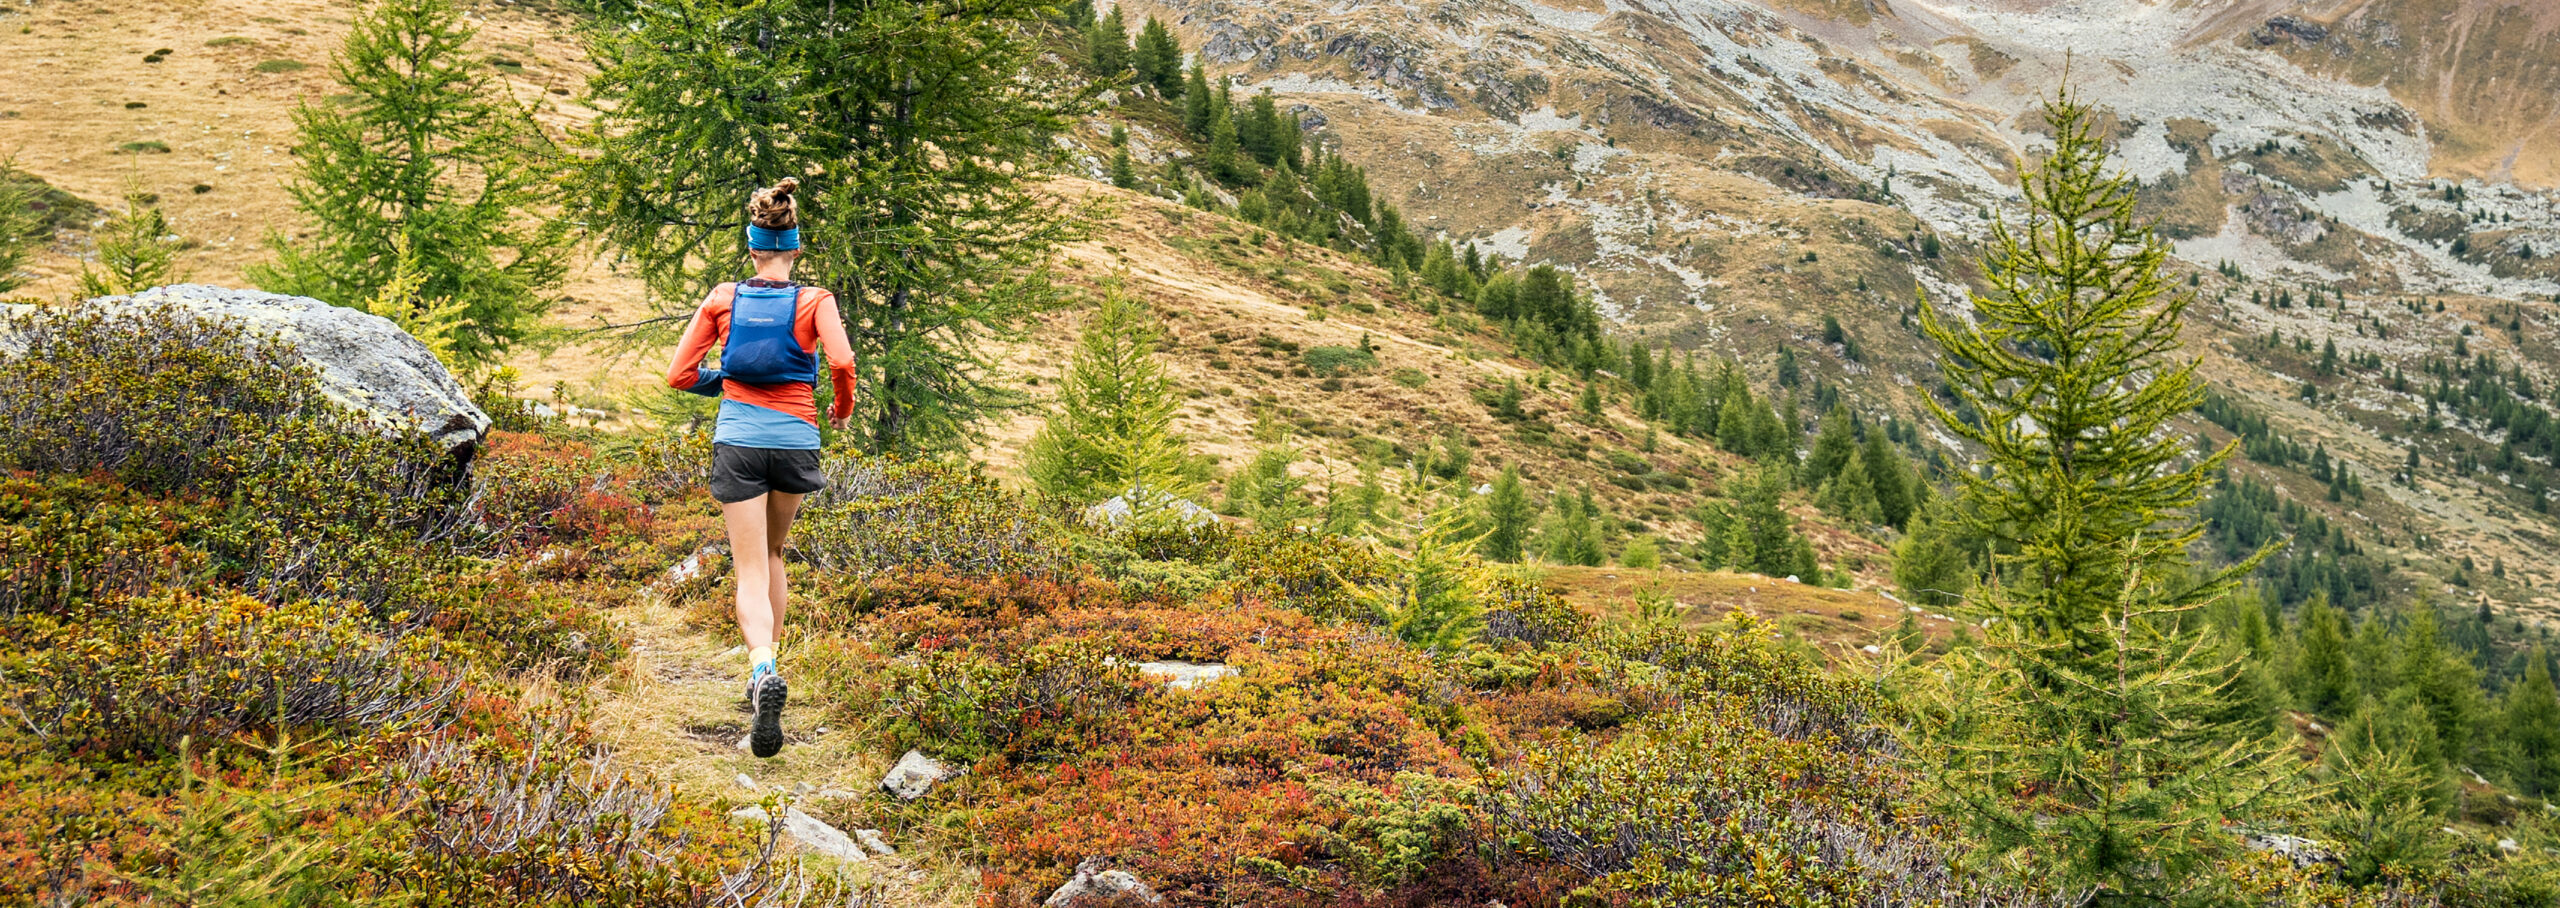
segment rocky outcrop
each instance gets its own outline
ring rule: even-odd
[[[1087,857],[1078,864],[1075,876],[1055,891],[1043,904],[1060,908],[1078,906],[1153,905],[1162,903],[1163,899],[1142,881],[1125,871],[1108,868],[1108,859],[1100,857]]]
[[[472,403],[468,392],[425,345],[382,317],[309,298],[194,284],[183,284],[151,289],[129,296],[105,297],[87,302],[87,306],[130,310],[173,309],[192,316],[245,326],[249,331],[291,345],[313,371],[323,395],[391,429],[421,431],[451,451],[468,456],[489,430],[492,418]]]

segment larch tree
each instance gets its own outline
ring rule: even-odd
[[[1515,465],[1506,465],[1484,500],[1488,528],[1481,545],[1484,556],[1495,561],[1516,562],[1521,560],[1540,508],[1530,497]]]
[[[2019,229],[1998,220],[1981,263],[1989,291],[1971,296],[1972,321],[1950,322],[1937,305],[1921,306],[1921,330],[1944,350],[1944,373],[1958,405],[1926,404],[1951,433],[1979,447],[1992,471],[1959,473],[1969,506],[1962,511],[2003,553],[1996,562],[2009,595],[1998,598],[1996,616],[2063,639],[2085,656],[2108,654],[2106,619],[2122,609],[2121,591],[2184,572],[2187,551],[2204,529],[2184,519],[2237,448],[2236,440],[2194,459],[2191,438],[2168,425],[2203,401],[2204,390],[2193,359],[2177,360],[2183,316],[2191,301],[2163,272],[2169,247],[2135,217],[2135,187],[2127,176],[2108,172],[2093,112],[2065,93],[2043,106],[2055,146],[2021,181],[2030,212]],[[2185,588],[2163,606],[2191,605],[2219,594],[2256,564],[2254,557]],[[1970,422],[1956,415],[1966,408],[1981,415]]]
[[[1943,369],[1959,405],[1928,404],[1946,429],[1978,447],[1985,470],[1961,472],[1967,528],[1993,541],[1992,580],[1964,600],[1965,612],[1987,623],[1979,643],[1950,654],[1922,677],[1909,737],[1940,810],[1968,834],[1970,865],[2112,905],[2208,905],[2230,894],[2221,862],[2242,850],[2232,824],[2264,821],[2292,802],[2301,768],[2266,724],[2232,721],[2231,652],[2198,615],[2265,554],[2200,575],[2185,553],[2201,532],[2188,515],[2233,448],[2190,459],[2191,437],[2169,425],[2203,397],[2193,362],[2178,359],[2180,321],[2188,303],[2162,272],[2167,247],[2136,217],[2131,180],[2107,170],[2097,118],[2065,90],[2042,106],[2053,146],[2021,179],[2028,210],[2022,226],[1997,222],[1981,263],[1988,292],[1973,295],[1970,321],[1924,305],[1921,328],[1944,349]]]
[[[1133,510],[1195,495],[1198,489],[1185,475],[1189,444],[1172,424],[1182,397],[1154,355],[1160,338],[1156,315],[1144,304],[1111,287],[1087,324],[1059,387],[1059,408],[1033,439],[1025,453],[1024,471],[1043,493],[1083,505],[1126,494]]]
[[[334,100],[305,102],[295,110],[297,174],[286,189],[311,230],[306,240],[278,233],[268,239],[278,259],[249,270],[249,278],[263,288],[358,308],[377,298],[398,267],[403,243],[419,278],[421,298],[463,301],[466,317],[453,340],[454,354],[463,361],[488,363],[534,330],[565,270],[568,245],[564,221],[538,214],[556,198],[545,157],[551,150],[527,111],[507,98],[468,50],[475,33],[451,0],[380,0],[361,11],[331,68],[344,95]]]
[[[869,452],[940,452],[967,444],[987,416],[1020,403],[982,353],[983,340],[1017,336],[1028,316],[1057,302],[1046,266],[1052,249],[1077,229],[1067,202],[1035,188],[1066,163],[1051,138],[1092,100],[1094,86],[1039,77],[1037,29],[1052,7],[1032,0],[961,4],[940,0],[856,4],[816,0],[600,0],[585,41],[597,68],[588,94],[602,115],[582,134],[568,210],[628,262],[673,324],[717,281],[738,276],[744,267],[745,200],[752,188],[789,176],[801,179],[802,250],[796,278],[836,293],[847,319],[861,378],[854,442]]]

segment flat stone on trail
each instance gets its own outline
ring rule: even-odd
[[[847,862],[863,862],[870,860],[870,855],[846,833],[809,815],[795,807],[787,807],[784,816],[786,833],[802,846]]]
[[[902,756],[880,783],[880,788],[904,800],[914,800],[925,795],[938,783],[959,774],[958,770],[917,750],[910,750]]]
[[[851,863],[870,861],[870,855],[847,834],[795,807],[785,807],[783,833],[801,847]],[[763,825],[771,824],[771,815],[760,805],[747,805],[730,812],[732,818]]]

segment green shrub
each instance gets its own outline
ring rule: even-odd
[[[1316,805],[1346,817],[1337,828],[1315,828],[1313,838],[1322,844],[1324,853],[1344,865],[1360,883],[1386,891],[1413,885],[1464,854],[1477,843],[1477,818],[1469,808],[1475,794],[1470,786],[1420,773],[1400,772],[1386,792],[1360,783],[1319,782],[1309,787]]]
[[[207,509],[164,505],[147,499],[118,484],[64,476],[0,476],[0,619],[15,619],[24,614],[72,615],[100,601],[143,595],[161,587],[183,587],[210,576],[213,566],[210,553],[182,541],[218,516]]]
[[[289,59],[270,59],[254,66],[253,70],[258,73],[267,74],[279,74],[297,72],[308,68],[308,64]]]
[[[167,310],[112,314],[85,308],[17,307],[0,315],[0,332],[17,349],[0,353],[0,423],[12,427],[0,440],[0,467],[66,475],[110,474],[138,492],[221,503],[195,539],[244,589],[266,598],[318,594],[356,602],[389,619],[391,600],[418,591],[436,559],[473,540],[463,466],[422,434],[392,434],[325,399],[311,372],[280,342],[253,337],[240,328]],[[414,609],[403,620],[427,617]]]
[[[841,881],[809,874],[796,863],[776,859],[783,817],[775,802],[767,801],[768,827],[750,833],[699,805],[677,799],[673,787],[617,768],[609,755],[582,745],[558,724],[532,719],[498,737],[524,743],[517,748],[492,748],[487,741],[444,735],[415,744],[391,770],[386,798],[412,820],[408,846],[368,854],[374,873],[392,892],[428,904],[647,906],[847,904]]]
[[[1302,362],[1309,372],[1321,378],[1332,378],[1368,371],[1379,364],[1375,354],[1363,348],[1325,345],[1307,348],[1302,355]]]
[[[818,569],[862,580],[892,569],[938,570],[965,577],[1011,576],[1049,579],[1068,572],[1059,522],[1040,514],[975,468],[841,455],[822,463],[829,487],[809,499],[793,535],[797,549]]]
[[[1517,640],[1540,645],[1579,639],[1587,632],[1591,622],[1590,616],[1575,608],[1561,596],[1539,584],[1533,577],[1522,571],[1499,571],[1487,578],[1484,586],[1485,608],[1485,638],[1490,641]]]
[[[249,730],[297,729],[390,731],[435,715],[457,687],[432,665],[423,643],[390,640],[366,630],[340,606],[305,600],[278,606],[240,595],[209,597],[179,594],[148,597],[94,610],[77,624],[45,623],[28,632],[28,655],[10,673],[5,710],[12,725],[64,750],[107,756],[167,754],[188,736],[215,742]]]
[[[1482,802],[1504,834],[1522,837],[1585,880],[1567,904],[1693,905],[1698,904],[1872,905],[1895,904],[2042,905],[2060,902],[1995,886],[1950,867],[1951,847],[1934,826],[1895,807],[1905,788],[1886,737],[1866,716],[1882,702],[1870,684],[1830,676],[1806,653],[1780,645],[1756,622],[1741,619],[1698,634],[1658,628],[1599,641],[1601,651],[1633,661],[1605,670],[1619,687],[1648,687],[1649,711],[1616,736],[1569,735],[1528,749],[1496,775]]]
[[[881,708],[890,751],[914,748],[969,762],[1001,754],[1018,761],[1081,755],[1108,737],[1127,731],[1123,714],[1149,687],[1132,665],[1113,662],[1097,646],[1071,641],[1043,644],[1015,651],[939,650],[927,652],[916,664],[891,670],[889,694]]]
[[[118,152],[125,154],[167,154],[172,151],[171,147],[165,142],[157,140],[144,140],[123,143],[118,146]]]
[[[1406,367],[1396,369],[1391,375],[1392,380],[1397,384],[1407,388],[1418,389],[1424,386],[1429,380],[1429,375],[1421,370]]]

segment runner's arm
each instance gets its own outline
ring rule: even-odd
[[[703,360],[718,337],[718,320],[715,315],[715,304],[723,300],[730,285],[723,284],[712,292],[699,307],[687,327],[665,379],[670,387],[704,396],[720,396],[724,375],[718,368],[702,368]]]
[[[819,301],[818,330],[833,389],[833,396],[828,416],[833,420],[847,419],[852,412],[858,378],[855,360],[835,294],[828,293]]]

